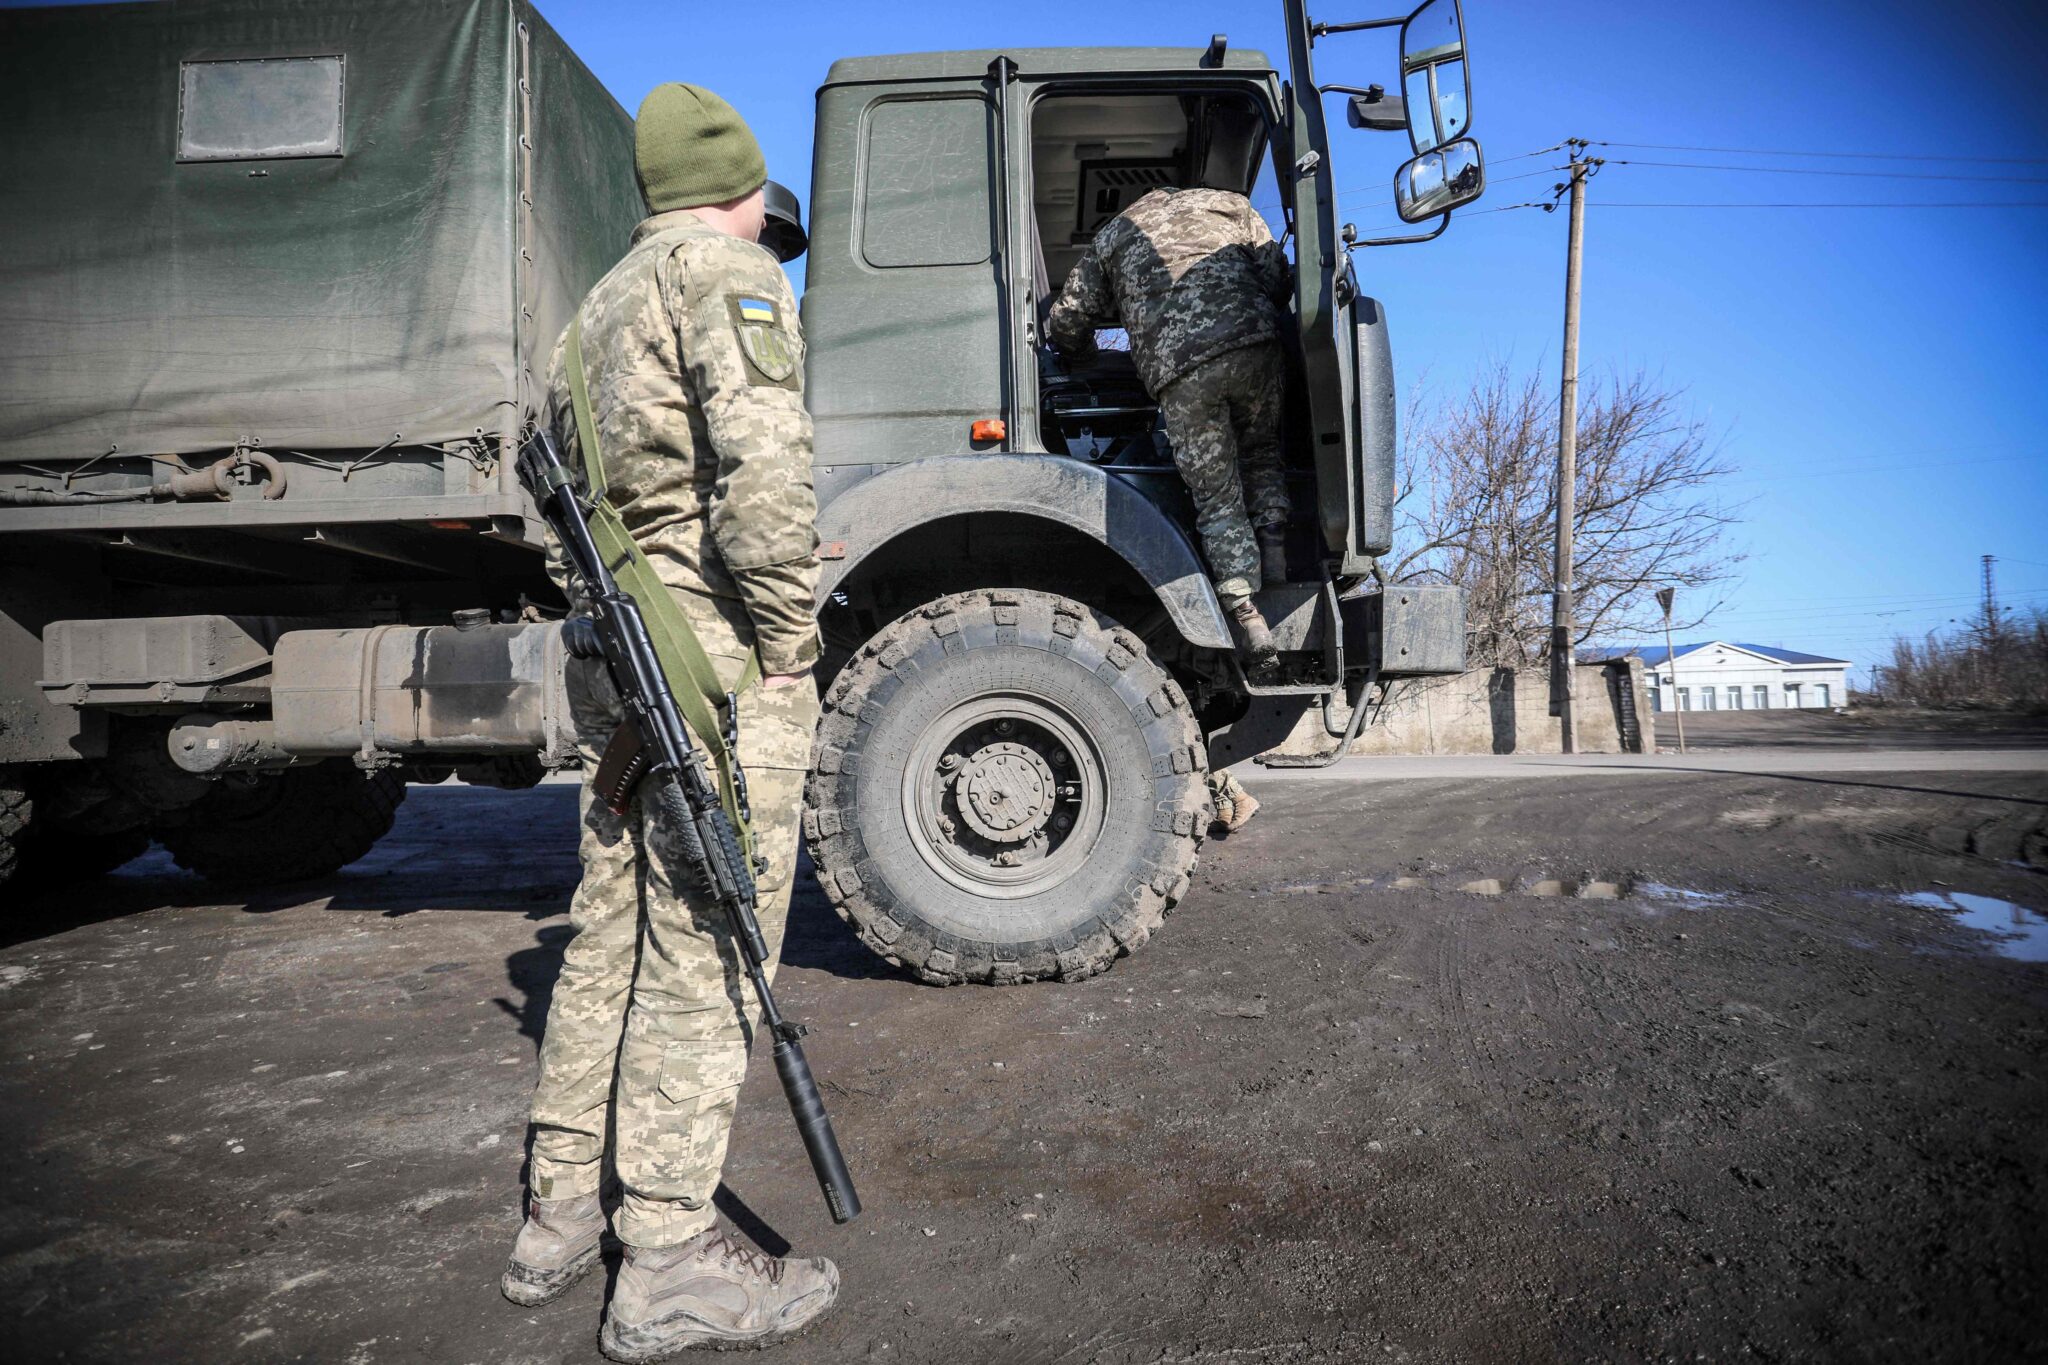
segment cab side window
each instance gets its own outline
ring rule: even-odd
[[[991,216],[989,170],[991,107],[983,98],[970,96],[886,101],[873,106],[868,117],[865,151],[861,254],[868,265],[881,268],[968,265],[987,261],[991,254]]]

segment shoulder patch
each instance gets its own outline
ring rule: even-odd
[[[729,297],[729,312],[752,383],[798,389],[798,353],[786,327],[779,303],[775,300],[747,294],[736,294]]]

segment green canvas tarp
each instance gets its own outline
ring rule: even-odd
[[[622,254],[642,209],[631,171],[631,120],[529,5],[513,0],[172,0],[0,12],[0,463],[221,449],[252,437],[273,448],[346,450],[513,433],[534,402],[549,350],[583,291]]]

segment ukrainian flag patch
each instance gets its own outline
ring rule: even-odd
[[[738,343],[745,360],[749,383],[773,385],[800,391],[802,382],[796,377],[801,361],[799,342],[784,329],[779,308],[776,301],[733,293],[727,300]]]

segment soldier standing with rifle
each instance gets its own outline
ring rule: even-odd
[[[644,798],[665,770],[630,670],[605,657],[572,657],[567,682],[584,758],[582,878],[572,904],[573,933],[550,1008],[534,1101],[529,1210],[501,1284],[508,1299],[530,1305],[554,1299],[599,1261],[607,1128],[623,1196],[615,1229],[627,1248],[599,1343],[615,1360],[653,1361],[692,1345],[760,1345],[796,1334],[828,1309],[838,1293],[838,1270],[824,1258],[775,1260],[719,1230],[713,1203],[753,1031],[746,978],[750,966],[772,1030],[777,1020],[765,989],[782,937],[794,870],[801,791],[819,704],[809,673],[821,649],[812,607],[818,570],[809,419],[801,402],[802,344],[792,292],[776,260],[758,245],[766,164],[751,130],[723,99],[695,85],[663,84],[638,110],[635,168],[649,209],[626,256],[590,291],[549,367],[551,438],[578,471],[596,445],[594,522],[615,516],[681,614],[737,713],[691,724],[696,744],[719,760],[720,787],[758,869],[750,892],[766,962],[753,963],[741,914],[671,849],[673,824],[656,825],[652,797],[632,801],[614,729],[637,708],[655,768],[638,787]],[[816,1134],[838,1156],[812,1089],[806,1137],[837,1218],[859,1210],[849,1182],[836,1194]],[[588,569],[554,545],[558,579],[578,568],[571,602],[604,633],[611,628]],[[791,1029],[777,1034],[777,1061],[800,1122],[809,1078]],[[670,717],[704,704],[689,680],[674,676]],[[704,829],[724,818],[699,768]]]

